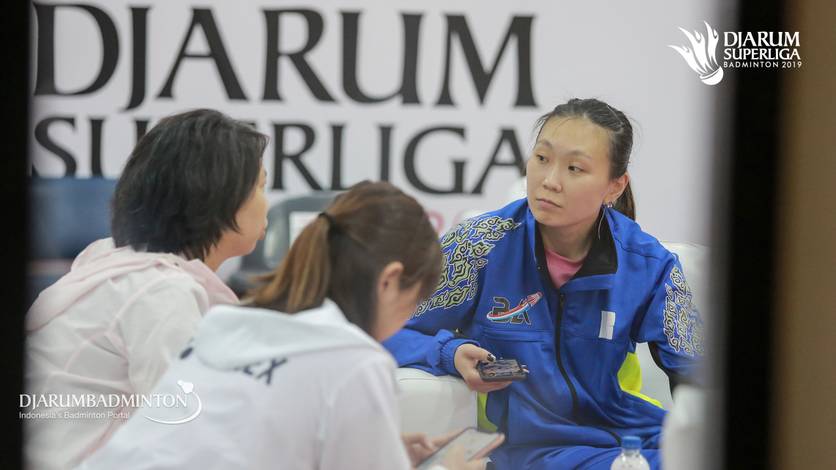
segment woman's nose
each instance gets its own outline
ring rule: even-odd
[[[562,187],[561,176],[558,168],[554,168],[547,173],[543,181],[543,186],[548,189],[557,192],[562,192]]]

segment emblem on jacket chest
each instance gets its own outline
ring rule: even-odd
[[[529,310],[544,296],[540,291],[523,298],[515,307],[511,308],[511,303],[507,298],[499,296],[493,296],[494,306],[489,313],[485,317],[492,322],[497,323],[524,324],[531,325]]]

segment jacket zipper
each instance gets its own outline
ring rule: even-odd
[[[554,284],[547,273],[547,269],[541,263],[541,256],[536,256],[536,266],[538,271],[545,286],[549,286],[557,292],[559,303],[557,313],[557,322],[555,328],[555,354],[559,370],[570,391],[572,399],[572,419],[576,422],[578,421],[577,416],[578,399],[576,390],[570,379],[562,362],[561,347],[562,320],[564,308],[565,296]],[[623,444],[620,436],[614,432],[602,427],[592,426],[587,426],[602,430],[612,436],[619,447]],[[544,253],[542,259],[546,258]],[[537,252],[540,253],[539,247]],[[576,278],[573,275],[572,279]]]
[[[555,287],[551,279],[544,272],[542,265],[538,261],[537,268],[545,284],[549,286],[557,292],[559,303],[557,311],[557,315],[555,329],[555,352],[556,360],[560,373],[570,392],[572,400],[572,411],[571,413],[573,421],[577,421],[576,417],[577,407],[577,393],[567,373],[562,361],[561,346],[562,319],[564,307],[565,294],[561,293],[559,289]]]
[[[577,407],[577,393],[574,386],[569,378],[562,361],[561,348],[562,319],[564,307],[565,294],[558,292],[559,296],[559,306],[557,314],[557,322],[555,336],[555,347],[557,364],[562,376],[568,387],[572,398],[572,417],[573,421],[577,421],[576,413]]]
[[[563,365],[560,349],[560,345],[562,318],[564,308],[565,294],[559,292],[559,306],[557,318],[556,341],[556,357],[559,369],[570,391],[572,398],[572,418],[576,423],[578,420],[576,415],[577,403],[577,393]],[[615,433],[605,428],[595,427],[606,432],[612,436],[617,443],[617,446],[621,447],[621,437]]]

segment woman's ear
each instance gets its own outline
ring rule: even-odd
[[[414,286],[404,290],[402,280],[405,266],[399,261],[389,262],[382,270],[378,278],[376,290],[377,295],[376,310],[374,320],[370,330],[372,336],[379,341],[384,341],[400,329],[409,318],[416,308],[416,301],[421,284],[416,282]]]
[[[404,265],[399,261],[395,261],[388,263],[381,271],[377,283],[377,292],[379,301],[384,300],[384,296],[388,295],[397,294],[400,290],[400,278],[404,271]]]
[[[625,172],[623,175],[610,181],[608,189],[606,196],[605,203],[614,203],[622,195],[630,181],[629,173]]]

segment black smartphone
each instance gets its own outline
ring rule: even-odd
[[[528,371],[521,366],[516,359],[498,359],[493,362],[478,362],[477,367],[481,379],[486,382],[508,381],[523,380],[527,377]]]

